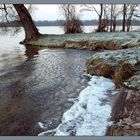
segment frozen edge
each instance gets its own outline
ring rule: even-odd
[[[46,136],[50,133],[55,132],[54,136],[69,136],[73,135],[80,136],[104,136],[106,132],[107,126],[111,125],[110,119],[111,117],[111,108],[112,110],[110,103],[108,99],[109,95],[114,95],[115,93],[115,85],[111,79],[106,78],[99,76],[92,76],[92,77],[86,88],[80,92],[78,99],[69,110],[64,113],[62,119],[62,123],[55,129],[40,133],[38,136]]]

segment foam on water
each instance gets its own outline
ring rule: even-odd
[[[88,87],[81,91],[79,95],[78,99],[69,110],[64,113],[62,119],[62,123],[55,129],[40,133],[38,136],[43,136],[43,135],[47,136],[49,133],[54,132],[56,136],[68,136],[72,135],[81,136],[104,136],[106,132],[107,127],[110,123],[109,118],[110,120],[111,114],[111,106],[109,100],[109,94],[115,94],[115,85],[112,80],[111,80],[107,78],[97,76],[93,76],[88,84]]]

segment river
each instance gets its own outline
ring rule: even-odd
[[[73,104],[72,99],[79,97],[80,92],[86,93],[82,98],[83,99],[88,98],[89,101],[95,101],[96,97],[102,93],[98,94],[98,90],[106,87],[104,80],[106,81],[106,79],[101,79],[102,82],[95,77],[92,82],[94,88],[88,86],[89,79],[83,76],[84,72],[86,59],[94,54],[95,52],[81,50],[63,49],[56,49],[40,48],[29,46],[20,45],[19,42],[24,39],[24,33],[22,29],[21,32],[13,36],[13,33],[1,34],[0,37],[0,135],[3,136],[36,136],[42,132],[55,129],[58,125],[65,129],[64,124],[60,125],[62,117],[65,111],[71,110],[64,114],[69,114],[75,106],[71,109],[70,108]],[[104,120],[105,117],[96,121],[97,116],[102,116],[103,113],[106,112],[106,106],[96,106],[92,103],[89,107],[89,111],[93,111],[91,113],[94,118],[93,124],[95,121],[96,123],[93,128],[101,127],[103,123],[99,123],[100,121],[106,123]],[[64,34],[63,29],[59,27],[37,27],[41,33],[52,34]],[[84,32],[88,33],[94,30],[93,26],[90,26],[85,28]],[[41,128],[38,124],[45,124],[45,129]],[[109,115],[112,108],[108,107],[108,112]],[[105,133],[100,133],[98,128],[96,135]],[[96,109],[96,111],[91,110],[91,106],[93,106],[92,108]],[[90,93],[86,91],[91,88]],[[86,95],[91,94],[92,98]],[[85,119],[91,123],[91,120]],[[104,127],[108,126],[105,123]],[[80,133],[76,135],[82,134],[79,129]],[[97,80],[99,82],[94,82]],[[95,93],[93,96],[92,93]],[[82,131],[83,134],[83,128]]]
[[[0,36],[0,134],[1,136],[8,135],[6,136],[13,135],[15,136],[20,135],[25,136],[37,135],[44,130],[39,127],[38,122],[48,122],[48,130],[56,127],[60,124],[63,113],[70,108],[73,103],[69,101],[69,99],[78,97],[80,91],[85,88],[89,80],[83,76],[85,65],[86,59],[91,56],[94,52],[79,50],[72,50],[39,48],[21,45],[18,43],[24,39],[24,33],[23,31],[18,34],[14,36],[8,34]],[[38,27],[43,33],[60,34],[63,33],[53,28]]]
[[[64,33],[63,26],[62,27],[60,26],[51,26],[47,27],[39,27],[39,31],[42,33],[53,34],[63,34]],[[95,32],[95,31],[97,28],[97,26],[81,26],[83,30],[83,32],[88,33]],[[138,26],[131,26],[130,31],[140,31],[140,27]],[[121,31],[122,30],[122,26],[117,26],[116,29],[116,31]]]

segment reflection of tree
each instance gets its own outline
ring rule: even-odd
[[[34,81],[33,77],[33,73],[35,69],[36,62],[35,58],[33,62],[31,59],[33,56],[38,54],[38,49],[36,48],[31,48],[27,45],[26,48],[25,53],[28,58],[29,59],[25,61],[21,63],[17,65],[13,66],[14,65],[13,63],[14,59],[11,59],[10,64],[11,62],[12,67],[8,69],[7,73],[1,74],[0,77],[0,95],[1,93],[0,100],[0,128],[0,135],[34,135],[40,132],[38,126],[34,127],[37,122],[41,112],[36,101],[37,100],[33,98],[30,93],[32,88],[32,84]],[[16,59],[18,59],[19,55],[18,53]]]
[[[29,45],[25,45],[26,50],[25,51],[25,55],[27,56],[28,60],[29,60],[35,56],[33,55],[38,55],[39,53],[38,54],[39,48],[35,46],[35,47]]]
[[[12,28],[4,26],[4,28],[3,26],[0,30],[0,34],[5,35],[9,34],[9,32],[11,36],[13,36],[21,32],[22,30],[22,28],[20,27],[12,27]]]

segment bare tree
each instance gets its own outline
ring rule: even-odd
[[[108,9],[108,5],[106,4],[104,4],[104,8],[103,9],[105,22],[106,29],[107,33],[109,28],[108,25],[109,27],[109,22]]]
[[[22,25],[24,29],[25,33],[25,40],[23,41],[27,41],[41,37],[41,35],[38,31],[38,30],[35,25],[30,14],[28,10],[25,6],[24,4],[18,4],[8,5],[2,4],[0,8],[2,16],[0,17],[5,17],[6,21],[9,22],[9,20],[15,20],[15,19],[21,22]],[[29,10],[31,10],[31,7],[29,7]]]
[[[126,17],[127,5],[125,3],[123,6],[123,16],[122,27],[122,31],[126,32],[125,31],[126,21]]]
[[[103,4],[100,4],[100,13],[98,13],[99,19],[98,27],[97,32],[102,32],[103,30],[103,25],[102,27],[103,23],[102,24],[103,20],[102,22],[103,10]]]
[[[36,39],[40,37],[41,37],[41,35],[38,31],[38,30],[33,21],[32,18],[27,9],[24,5],[25,4],[13,4],[13,5],[17,12],[21,22],[25,31],[25,41],[30,41],[28,40]]]
[[[117,14],[116,9],[116,5],[112,4],[111,3],[111,8],[110,9],[111,13],[110,24],[110,32],[114,31],[115,33],[116,29],[116,22]]]
[[[104,4],[103,7],[103,13],[102,20],[100,21],[104,21],[104,28],[106,25],[106,30],[108,31],[110,25],[110,32],[114,31],[115,33],[116,29],[117,23],[116,24],[118,16],[121,15],[121,10],[119,5],[111,4]]]
[[[134,12],[133,16],[137,18],[140,18],[140,5],[137,5],[136,10]]]
[[[96,31],[99,32],[103,32],[107,30],[105,30],[106,26],[106,19],[103,18],[104,12],[104,4],[99,4],[99,8],[100,10],[97,9],[95,5],[81,5],[82,10],[81,8],[82,13],[84,11],[94,11],[98,16],[98,26]]]
[[[107,12],[105,12],[107,16],[107,18],[109,21],[110,28],[110,32],[113,32],[111,31],[115,32],[116,30],[117,23],[115,22],[117,22],[117,18],[121,15],[122,11],[121,10],[120,5],[113,4],[109,5],[111,4],[107,5],[106,4],[105,11]]]
[[[64,16],[66,20],[64,24],[64,30],[66,34],[71,33],[81,33],[82,31],[81,25],[82,25],[81,21],[80,21],[76,12],[76,9],[74,5],[70,4],[64,4],[60,6],[59,7],[60,11],[63,16]]]
[[[75,6],[71,4],[64,4],[62,5],[61,6],[60,4],[59,9],[61,13],[66,19],[67,20],[69,20],[76,16],[75,13],[76,15],[75,10]]]
[[[111,4],[111,8],[110,12],[111,12],[110,25],[110,32],[112,32],[113,20],[113,4]]]
[[[9,5],[1,4],[0,7],[0,20],[2,28],[0,29],[0,33],[4,35],[6,35],[10,33],[12,35],[14,35],[20,32],[21,31],[21,27],[17,26],[20,25],[20,21],[15,9],[14,9],[13,5]],[[16,26],[12,28],[8,28],[7,26],[8,22],[10,24],[11,22],[15,22],[17,24],[15,24]]]
[[[130,31],[130,28],[132,23],[132,19],[134,15],[134,12],[138,10],[137,9],[138,5],[127,5],[126,19],[127,31]]]

